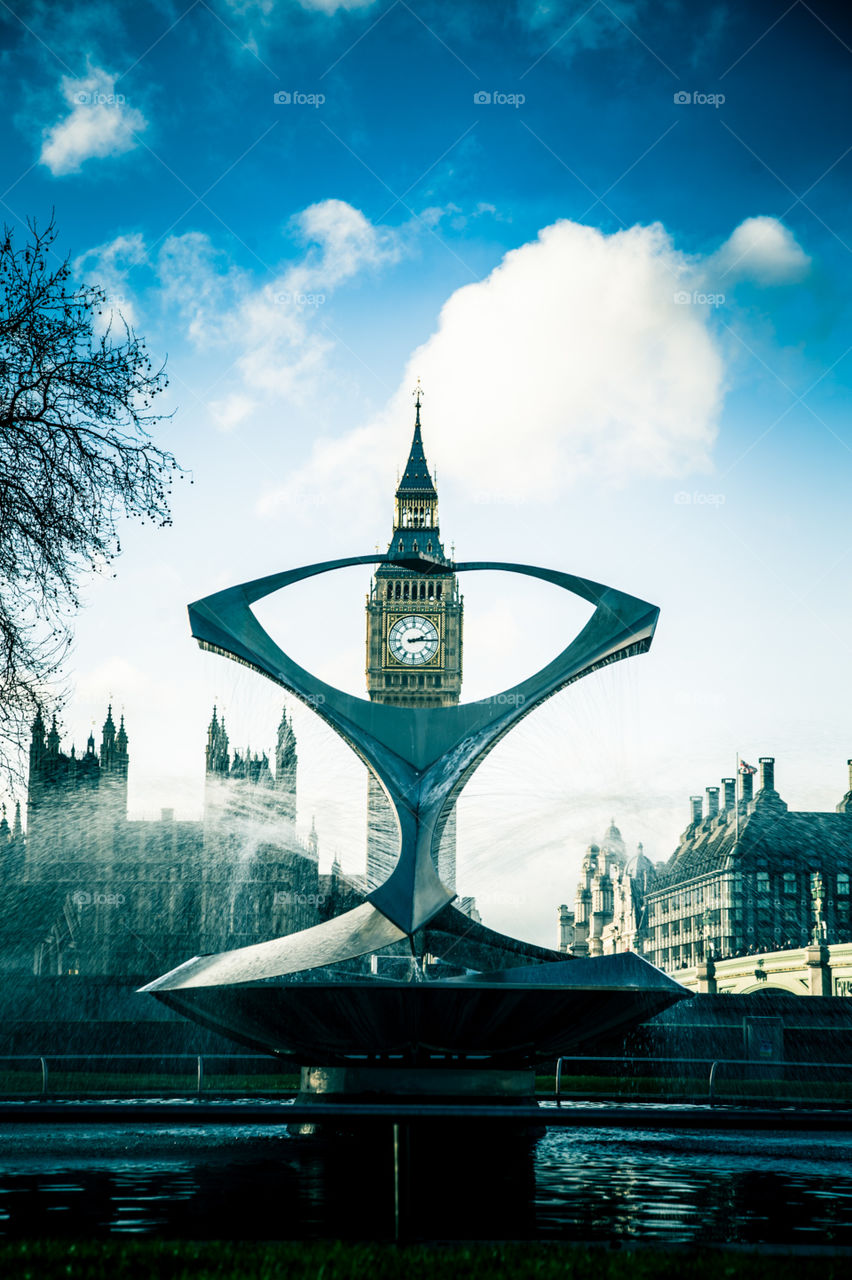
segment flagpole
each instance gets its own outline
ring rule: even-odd
[[[736,757],[735,788],[735,849],[738,845],[739,831],[739,797],[738,793],[739,789],[740,759],[738,751]]]

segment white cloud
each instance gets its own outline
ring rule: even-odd
[[[333,345],[322,329],[321,317],[332,292],[364,271],[396,262],[404,251],[405,231],[374,226],[359,210],[340,200],[325,200],[308,207],[291,220],[289,231],[306,246],[302,259],[282,269],[272,281],[259,287],[248,273],[229,266],[224,256],[216,251],[207,236],[195,232],[168,238],[162,249],[158,266],[166,303],[184,317],[189,338],[201,350],[228,348],[242,386],[228,389],[228,396],[214,409],[233,427],[246,391],[253,397],[262,394],[283,398],[298,397],[324,369],[326,355]]]
[[[56,176],[77,172],[86,160],[123,154],[138,145],[136,135],[144,131],[148,123],[141,111],[128,105],[124,95],[116,92],[116,77],[101,68],[90,68],[85,76],[78,78],[68,76],[62,78],[62,92],[71,112],[45,132],[40,161]]]
[[[316,11],[331,15],[340,10],[349,11],[370,8],[377,0],[293,0],[294,5],[309,11]],[[276,0],[226,0],[227,7],[235,15],[248,17],[257,16],[268,21],[276,11]]]
[[[593,228],[562,220],[544,229],[536,240],[510,252],[484,281],[456,290],[443,307],[435,334],[411,356],[398,392],[377,420],[339,440],[318,443],[312,460],[291,482],[299,492],[328,486],[345,474],[350,493],[375,485],[377,460],[398,453],[398,424],[410,421],[410,387],[419,375],[425,385],[430,457],[440,465],[442,476],[469,484],[474,475],[478,489],[528,498],[555,498],[588,474],[619,483],[641,475],[662,476],[708,468],[723,391],[723,364],[705,307],[678,305],[674,297],[695,274],[694,264],[675,249],[662,226],[636,227],[608,236]],[[264,498],[262,509],[271,514],[283,494],[281,490]]]
[[[129,277],[131,270],[146,261],[146,248],[143,236],[138,233],[121,235],[111,241],[93,248],[80,255],[72,264],[74,272],[84,283],[96,285],[102,288],[106,295],[106,308],[101,320],[101,328],[120,315],[131,327],[136,325],[138,318],[134,294],[129,283]]]
[[[256,407],[256,402],[251,397],[237,393],[229,395],[220,401],[212,401],[209,406],[218,427],[224,432],[228,432],[234,429],[250,415]]]
[[[396,262],[401,255],[400,234],[396,229],[375,226],[358,210],[342,200],[328,199],[308,207],[292,220],[292,226],[300,238],[310,246],[303,262],[289,270],[282,283],[285,289],[302,292],[325,288],[330,289],[350,279],[364,268]]]
[[[801,279],[808,271],[811,260],[798,243],[790,230],[774,217],[756,216],[745,219],[708,261],[708,275],[723,284],[746,278],[762,285],[784,284]]]
[[[301,7],[308,10],[324,12],[331,15],[339,10],[349,11],[367,8],[372,6],[377,0],[297,0]]]

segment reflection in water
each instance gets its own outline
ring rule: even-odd
[[[402,1231],[411,1239],[547,1239],[667,1244],[723,1243],[852,1246],[852,1191],[847,1178],[852,1136],[602,1130],[516,1132],[504,1126],[430,1124],[411,1133],[400,1154]],[[394,1231],[394,1163],[391,1125],[379,1123],[347,1134],[288,1135],[281,1127],[73,1125],[50,1132],[34,1126],[7,1126],[0,1136],[0,1234],[8,1236],[94,1236],[143,1234],[202,1239],[390,1238]]]

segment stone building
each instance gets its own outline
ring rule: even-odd
[[[645,938],[644,897],[654,877],[654,869],[639,843],[636,853],[629,856],[620,831],[612,820],[602,842],[590,844],[585,853],[576,892],[573,913],[566,904],[559,907],[559,949],[580,956],[595,956],[627,950],[642,952]]]
[[[587,850],[573,914],[560,907],[560,945],[578,954],[600,954],[610,950],[638,950],[661,969],[676,975],[705,964],[818,947],[842,946],[851,942],[850,885],[852,878],[852,761],[848,790],[833,812],[790,811],[775,786],[775,758],[759,758],[759,787],[754,792],[755,768],[741,765],[738,785],[731,776],[706,789],[706,802],[700,794],[690,798],[690,819],[669,862],[654,866],[643,856],[627,862],[613,838]]]
[[[104,722],[99,751],[91,734],[84,752],[63,751],[55,720],[48,731],[40,716],[33,723],[29,756],[26,835],[17,809],[11,829],[4,813],[0,826],[0,896],[0,965],[8,973],[115,975],[160,974],[198,953],[235,947],[308,927],[332,911],[332,883],[341,894],[345,887],[339,868],[329,876],[319,877],[317,831],[304,840],[296,830],[297,747],[292,725],[285,712],[280,723],[273,765],[266,755],[231,750],[224,722],[214,709],[207,736],[204,808],[201,821],[178,821],[168,808],[154,822],[127,818],[127,780],[131,754],[123,716],[116,728],[111,707]]]
[[[463,598],[450,559],[446,556],[441,539],[438,511],[438,496],[426,460],[421,432],[421,391],[417,387],[414,433],[408,459],[396,491],[394,521],[388,555],[423,555],[446,567],[446,571],[423,575],[391,563],[382,564],[375,572],[366,604],[366,678],[370,700],[401,707],[434,707],[458,704],[462,681]],[[367,883],[372,888],[384,880],[392,869],[397,846],[396,823],[377,779],[370,773],[368,777]],[[456,812],[450,809],[439,849],[438,873],[448,888],[456,888]]]

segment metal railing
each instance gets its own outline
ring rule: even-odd
[[[845,1103],[852,1102],[852,1063],[809,1061],[789,1061],[782,1058],[756,1058],[742,1059],[563,1055],[557,1059],[555,1077],[555,1096],[558,1106],[565,1096],[563,1063],[581,1064],[587,1068],[602,1064],[644,1069],[641,1074],[646,1079],[652,1079],[660,1086],[694,1079],[697,1085],[706,1078],[706,1085],[691,1091],[692,1095],[704,1097],[712,1106],[718,1098],[717,1088],[720,1076],[729,1068],[743,1068],[738,1083],[759,1083],[792,1084],[797,1073],[810,1073],[811,1078],[802,1082],[845,1087]],[[629,1086],[636,1076],[622,1074],[617,1077],[619,1084]],[[616,1078],[609,1068],[596,1079]],[[679,1073],[667,1073],[659,1069],[671,1066],[679,1068]],[[821,1079],[812,1079],[816,1073],[823,1073]],[[601,1090],[594,1090],[594,1096],[601,1096]],[[661,1100],[667,1098],[665,1092],[660,1092]],[[587,1089],[581,1092],[586,1096],[591,1092]],[[625,1097],[623,1088],[617,1096]],[[703,1068],[699,1075],[695,1068]],[[845,1079],[837,1078],[845,1072]],[[576,1090],[571,1096],[579,1096]]]
[[[40,1086],[32,1091],[42,1098],[50,1097],[52,1080],[60,1073],[85,1075],[86,1072],[108,1074],[114,1082],[113,1092],[121,1093],[121,1080],[134,1074],[128,1068],[138,1064],[141,1074],[147,1073],[173,1080],[175,1076],[186,1076],[188,1085],[194,1081],[194,1088],[181,1089],[181,1093],[193,1092],[198,1096],[204,1092],[215,1063],[228,1064],[222,1075],[293,1075],[293,1066],[269,1055],[229,1054],[140,1054],[107,1055],[79,1054],[30,1054],[0,1055],[0,1096],[10,1092],[3,1087],[2,1078],[25,1073],[30,1063],[30,1070],[40,1078]],[[265,1070],[251,1070],[251,1065],[262,1063]],[[150,1072],[153,1065],[158,1064],[161,1070]],[[295,1092],[286,1089],[275,1092]],[[4,1064],[11,1067],[4,1072]]]
[[[35,1097],[162,1095],[198,1096],[243,1093],[291,1096],[299,1090],[292,1079],[297,1070],[292,1062],[261,1054],[175,1054],[0,1054],[0,1096]],[[742,1089],[760,1085],[753,1100],[783,1100],[780,1094],[800,1092],[789,1101],[802,1101],[806,1086],[821,1087],[827,1100],[852,1105],[852,1063],[754,1058],[749,1059],[564,1055],[555,1060],[555,1091],[539,1091],[539,1098],[554,1098],[558,1106],[567,1098],[706,1101],[712,1106],[717,1100],[748,1100]],[[33,1076],[31,1088],[12,1088],[28,1076]],[[573,1077],[583,1078],[574,1090],[566,1082]]]

